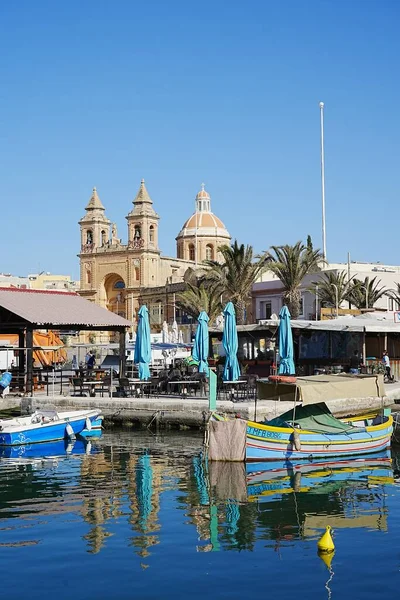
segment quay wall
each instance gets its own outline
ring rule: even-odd
[[[207,399],[191,398],[186,399],[164,398],[115,398],[107,397],[101,398],[66,396],[57,396],[53,397],[37,395],[33,397],[18,398],[6,400],[10,404],[21,406],[21,413],[28,414],[38,409],[44,409],[51,406],[60,411],[65,410],[100,409],[109,424],[122,425],[131,423],[146,427],[162,428],[185,427],[202,428],[208,420],[210,413]],[[234,403],[225,400],[217,402],[217,412],[229,418],[239,417],[248,420],[262,421],[271,419],[293,408],[293,403],[267,400]],[[376,409],[393,405],[393,399],[389,398],[367,397],[369,398],[350,398],[328,401],[327,404],[332,413],[337,417],[360,414]],[[0,409],[6,408],[2,401]]]

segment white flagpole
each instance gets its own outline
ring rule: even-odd
[[[321,141],[321,181],[322,203],[322,246],[323,256],[326,261],[327,256],[326,247],[326,233],[325,210],[325,180],[324,157],[324,103],[320,101],[319,105],[320,109],[320,119]]]

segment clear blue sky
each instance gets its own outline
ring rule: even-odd
[[[186,218],[193,212],[194,198],[203,180],[211,195],[213,211],[224,221],[234,239],[253,245],[257,253],[273,244],[293,243],[311,233],[315,246],[321,246],[319,100],[325,101],[327,232],[328,259],[345,261],[349,250],[353,259],[400,264],[397,209],[400,198],[399,102],[400,4],[397,0],[293,0],[217,1],[71,1],[63,2],[22,0],[0,4],[0,146],[2,222],[0,271],[22,275],[39,270],[78,276],[79,221],[95,184],[110,219],[118,224],[119,235],[126,241],[126,217],[143,176],[160,217],[160,245],[164,254],[175,256],[175,238]]]

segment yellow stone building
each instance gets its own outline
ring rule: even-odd
[[[185,278],[197,268],[204,259],[219,259],[218,247],[230,243],[231,238],[222,221],[212,213],[210,197],[203,185],[196,197],[194,214],[185,222],[177,237],[177,258],[162,256],[158,243],[159,217],[155,210],[143,179],[133,203],[133,207],[127,216],[127,242],[125,243],[118,237],[116,225],[107,218],[104,207],[95,188],[85,210],[85,215],[79,222],[81,234],[80,267],[80,295],[134,322],[140,305],[145,303],[149,308],[151,328],[159,330],[164,320],[171,321],[175,316],[179,324],[181,316],[175,307],[175,294],[185,288]]]

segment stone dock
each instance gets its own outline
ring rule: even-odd
[[[60,410],[100,409],[108,425],[135,425],[154,428],[202,428],[208,420],[210,413],[208,399],[196,397],[191,398],[163,397],[128,398],[112,397],[69,396],[55,395],[51,396],[36,394],[32,397],[7,397],[0,401],[0,410],[12,408],[21,408],[21,413],[28,414],[37,409],[44,409],[50,406]],[[293,408],[293,402],[263,400],[240,402],[233,402],[229,400],[217,400],[217,412],[231,418],[238,416],[247,420],[261,421],[271,419]],[[372,410],[390,406],[395,410],[400,407],[400,383],[386,385],[386,393],[385,397],[347,398],[328,401],[327,405],[333,414],[338,417],[354,414],[361,414]]]

